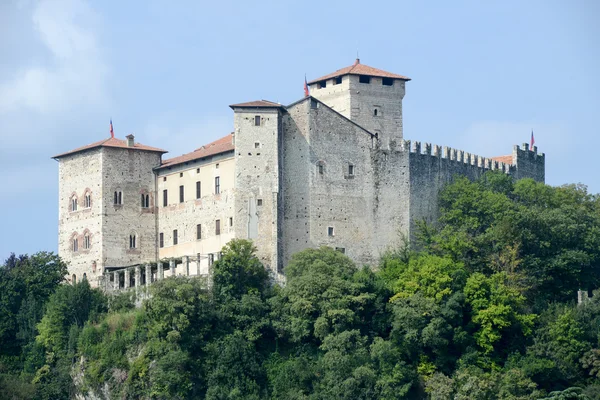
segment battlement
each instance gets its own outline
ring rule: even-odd
[[[400,140],[392,150],[398,152],[407,152],[421,156],[428,156],[435,157],[453,162],[469,165],[487,170],[499,170],[505,173],[509,174],[514,171],[514,165],[477,155],[461,150],[454,149],[450,147],[437,145],[429,143],[422,143],[418,141],[411,142],[411,140]]]

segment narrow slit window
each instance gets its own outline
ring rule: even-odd
[[[256,126],[260,126],[261,124],[261,117],[258,115],[257,114],[254,118],[254,125]]]
[[[162,248],[164,247],[164,233],[160,232],[162,233],[159,233],[159,247]]]
[[[320,175],[323,175],[324,173],[324,166],[323,164],[319,164],[318,167],[318,171]]]
[[[233,227],[233,217],[230,217],[229,220],[229,226],[232,227]]]
[[[78,239],[76,238],[74,239],[73,240],[73,245],[72,247],[74,252],[77,252],[78,250]]]
[[[334,228],[332,227],[328,227],[328,236],[334,236]]]
[[[220,194],[220,177],[215,177],[215,194]]]
[[[348,170],[348,175],[353,176],[355,171],[354,165],[350,164],[349,163]]]
[[[202,182],[198,181],[196,183],[196,199],[200,199],[201,197],[201,183]]]
[[[179,202],[182,203],[184,202],[184,185],[180,185],[179,190]]]
[[[173,229],[173,245],[177,245],[178,243],[178,232],[176,228],[174,231]]]
[[[196,229],[197,233],[196,237],[197,235],[197,240],[200,240],[202,237],[201,233],[202,229],[201,228],[201,224],[197,224]]]
[[[165,188],[165,190],[163,190],[163,207],[167,207],[168,203],[168,192]]]
[[[216,220],[215,223],[215,233],[216,235],[220,235],[221,231],[220,220]]]
[[[90,247],[90,237],[89,235],[85,235],[84,238],[84,249],[89,249]]]

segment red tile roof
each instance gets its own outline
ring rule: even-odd
[[[272,102],[265,100],[257,100],[255,101],[254,101],[242,103],[230,105],[231,108],[238,107],[264,108],[269,108],[278,107],[283,108],[282,104]]]
[[[160,168],[167,167],[179,164],[222,153],[234,150],[233,137],[232,133],[228,135],[201,147],[189,153],[163,161]]]
[[[352,75],[366,75],[371,76],[398,79],[409,81],[410,79],[408,77],[388,72],[371,67],[364,64],[360,64],[360,60],[358,58],[353,65],[340,69],[330,74],[324,76],[317,79],[312,80],[307,84],[312,84],[317,82],[334,78],[339,76],[351,74]]]
[[[502,156],[492,157],[492,161],[493,160],[505,163],[505,164],[512,165],[513,159],[512,155],[504,155],[506,156]]]
[[[127,140],[124,140],[116,138],[109,138],[84,146],[83,146],[67,152],[56,155],[51,158],[57,159],[69,155],[100,147],[107,147],[139,150],[163,153],[167,153],[167,151],[162,149],[157,148],[141,144],[142,143],[135,143],[133,147],[129,147],[127,144]]]

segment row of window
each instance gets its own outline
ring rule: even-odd
[[[371,76],[365,75],[359,75],[359,83],[370,84],[371,82]],[[387,78],[383,77],[382,80],[382,86],[394,86],[394,78]],[[317,82],[317,86],[319,89],[326,88],[327,84],[327,80]],[[343,76],[337,76],[333,81],[333,85],[341,84],[343,80]]]
[[[196,240],[202,239],[202,224],[196,224]],[[215,222],[215,235],[217,236],[221,234],[221,220],[217,219]],[[178,234],[178,230],[174,228],[172,236],[172,245],[177,245],[179,237]],[[164,237],[164,233],[160,231],[159,236],[159,248],[163,248],[165,244]],[[229,217],[229,227],[233,227],[233,217]]]
[[[347,164],[344,170],[345,175],[348,176],[354,176],[355,174],[355,166],[352,164]],[[317,170],[320,175],[323,175],[325,172],[325,166],[324,162],[320,161],[317,164]]]
[[[78,210],[78,205],[79,207],[78,200],[79,200],[77,195],[74,193],[71,197],[70,206],[70,211],[74,212]],[[86,191],[84,195],[84,200],[83,207],[86,208],[90,208],[91,206],[91,192],[87,191]]]
[[[196,188],[195,198],[199,200],[202,196],[202,191],[201,182],[197,180],[195,190]],[[179,202],[182,203],[185,201],[185,189],[184,185],[179,185]],[[215,177],[214,194],[220,194],[220,177]],[[167,207],[169,203],[168,202],[168,190],[164,188],[163,193],[163,207]]]
[[[132,232],[129,236],[129,249],[137,249],[138,245],[137,234]],[[78,234],[73,234],[71,245],[73,246],[71,248],[73,252],[78,252],[80,249],[80,244]],[[83,237],[83,250],[87,250],[91,248],[91,237],[89,233],[85,233]]]

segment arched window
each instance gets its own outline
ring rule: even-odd
[[[114,193],[114,205],[122,205],[123,203],[122,195],[122,191],[118,190],[117,189]]]
[[[149,194],[146,194],[142,193],[141,196],[141,207],[144,208],[149,208]]]
[[[74,252],[78,252],[78,238],[76,237],[74,237],[72,243],[72,249]]]
[[[84,207],[86,208],[90,208],[91,206],[91,194],[88,190],[85,194],[84,199]]]
[[[76,195],[73,195],[71,198],[71,211],[77,211],[78,200]]]
[[[131,233],[129,237],[129,248],[132,249],[136,249],[137,247],[137,234],[135,233]]]
[[[91,245],[91,241],[89,232],[85,232],[84,235],[84,249],[90,249]]]
[[[72,277],[72,283],[74,286],[77,282],[76,274],[73,274]]]

